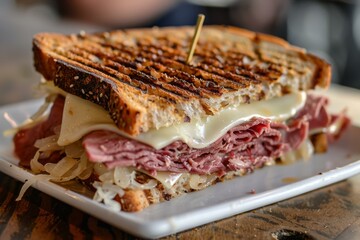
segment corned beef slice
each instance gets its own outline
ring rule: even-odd
[[[253,118],[253,119],[230,130],[223,137],[207,147],[202,149],[191,148],[181,141],[177,141],[159,150],[133,140],[127,139],[109,131],[96,131],[89,134],[83,139],[83,144],[91,161],[105,163],[108,167],[112,168],[116,166],[132,166],[144,169],[150,171],[163,171],[180,172],[189,171],[194,173],[205,174],[217,172],[225,172],[229,170],[237,170],[241,168],[251,169],[256,165],[260,166],[270,157],[277,156],[289,147],[283,143],[281,134],[279,130],[271,128],[271,123],[267,120],[259,118]]]
[[[247,122],[241,124],[228,131],[223,137],[204,149],[192,149],[181,141],[177,141],[162,149],[156,150],[151,147],[133,140],[127,139],[108,131],[96,131],[89,134],[84,138],[83,143],[90,161],[104,163],[110,168],[117,166],[132,166],[152,172],[161,171],[183,172],[188,171],[194,173],[204,174],[215,173],[221,174],[228,171],[244,169],[250,171],[257,167],[264,165],[269,160],[278,157],[284,152],[297,149],[307,136],[309,129],[320,127],[326,127],[330,122],[330,117],[325,108],[327,103],[327,99],[323,97],[317,97],[309,94],[306,103],[303,109],[292,119],[288,121],[287,125],[280,123],[272,123],[268,120],[259,118],[254,118]]]
[[[127,139],[108,131],[95,131],[84,137],[83,144],[87,152],[90,161],[105,163],[108,167],[123,166],[132,166],[145,169],[151,172],[162,171],[168,171],[179,172],[188,171],[201,174],[216,173],[221,174],[231,170],[244,169],[250,171],[257,166],[261,166],[273,157],[277,157],[286,151],[297,148],[307,136],[309,129],[328,126],[333,118],[326,111],[327,98],[309,95],[304,108],[292,119],[288,121],[286,125],[259,118],[254,118],[229,130],[223,137],[204,149],[192,149],[181,141],[177,141],[159,150],[155,150],[151,147],[136,141]],[[55,101],[47,120],[31,128],[21,130],[14,136],[15,153],[21,160],[21,165],[28,167],[31,159],[37,149],[33,146],[36,140],[54,134],[53,129],[61,123],[64,100],[61,96]],[[55,153],[51,156],[61,158],[60,153]]]
[[[91,161],[104,163],[110,168],[117,166],[134,166],[152,172],[156,171],[189,172],[201,174],[218,173],[220,174],[232,170],[237,170],[244,169],[250,171],[265,164],[268,160],[278,157],[282,153],[291,149],[296,149],[303,141],[307,135],[307,131],[308,127],[307,122],[299,120],[291,127],[279,123],[273,124],[268,120],[260,118],[252,118],[251,120],[237,126],[228,131],[224,136],[206,148],[200,149],[191,148],[181,141],[177,141],[159,150],[153,148],[142,143],[129,139],[123,137],[108,131],[96,131],[89,134],[83,139],[83,144]]]
[[[303,108],[298,112],[296,117],[294,118],[297,119],[302,117],[306,117],[309,121],[309,127],[310,131],[311,129],[322,128],[329,125],[331,121],[331,116],[328,112],[326,108],[328,104],[328,100],[326,97],[322,96],[318,96],[310,94],[308,94],[307,97],[306,102]]]
[[[49,115],[46,120],[30,128],[26,128],[21,130],[17,132],[13,139],[15,147],[14,151],[20,160],[20,165],[26,167],[30,167],[30,161],[34,156],[37,150],[37,149],[34,145],[37,139],[45,138],[49,136],[54,135],[54,127],[61,125],[63,111],[64,105],[64,97],[59,95],[54,102]],[[50,159],[47,159],[47,162],[55,162],[60,159],[60,154],[55,153],[50,156]]]

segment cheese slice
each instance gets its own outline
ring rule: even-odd
[[[115,132],[123,136],[134,139],[149,145],[157,149],[160,149],[177,140],[181,140],[193,148],[205,148],[225,134],[231,128],[254,117],[259,117],[277,121],[283,121],[295,115],[298,110],[304,106],[306,99],[306,92],[299,92],[285,95],[281,97],[263,101],[254,102],[250,104],[242,104],[237,107],[230,107],[213,116],[210,116],[197,122],[184,123],[172,126],[149,131],[136,136],[131,136],[119,130],[113,122],[108,113],[99,106],[91,102],[70,94],[66,94],[61,130],[58,142],[59,146],[64,146],[73,143],[92,131],[97,130],[107,130]]]

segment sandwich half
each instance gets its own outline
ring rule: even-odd
[[[328,63],[304,50],[290,45],[282,39],[237,28],[220,26],[206,26],[202,30],[192,63],[186,64],[186,59],[194,28],[188,27],[121,30],[94,34],[84,34],[64,35],[52,33],[40,33],[33,38],[34,68],[44,76],[39,87],[47,93],[46,102],[36,114],[18,129],[14,137],[15,153],[20,160],[20,165],[43,177],[56,182],[75,180],[84,184],[94,192],[94,199],[117,211],[139,211],[153,204],[208,187],[216,183],[249,173],[264,166],[283,162],[287,163],[302,159],[309,159],[313,153],[326,151],[329,142],[338,137],[349,121],[345,114],[331,115],[326,110],[328,99],[315,93],[314,89],[325,89],[330,85],[331,69]]]

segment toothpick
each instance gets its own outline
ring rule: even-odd
[[[195,30],[190,47],[186,61],[187,64],[191,64],[190,63],[193,57],[195,50],[200,34],[205,17],[203,14],[199,14],[198,17],[196,26]]]

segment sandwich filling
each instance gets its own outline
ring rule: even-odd
[[[96,181],[92,185],[96,190],[95,198],[118,210],[120,205],[113,201],[117,194],[124,194],[123,189],[150,189],[155,203],[163,199],[154,197],[159,184],[170,194],[176,194],[177,188],[189,185],[184,191],[199,190],[220,179],[244,174],[262,166],[272,164],[278,159],[285,161],[295,158],[309,158],[313,151],[309,133],[313,135],[323,133],[331,139],[337,136],[346,125],[348,121],[344,115],[331,115],[326,111],[327,99],[302,92],[289,94],[275,99],[243,105],[236,108],[228,108],[216,116],[211,116],[199,122],[184,123],[180,125],[147,132],[134,137],[121,132],[114,124],[107,113],[101,108],[94,104],[62,91],[54,86],[49,86],[53,105],[47,117],[38,117],[39,120],[22,127],[14,137],[15,153],[20,159],[22,165],[29,168],[36,173],[45,173],[53,175],[51,179],[55,181],[66,181],[76,178],[86,181],[93,177]]]

